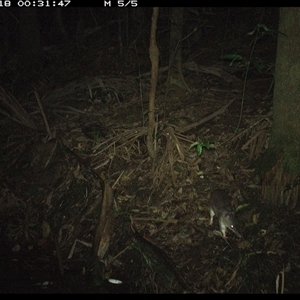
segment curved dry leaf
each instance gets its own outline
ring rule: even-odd
[[[260,213],[256,213],[258,214],[254,214],[252,218],[253,223],[256,224],[257,224],[259,219]]]

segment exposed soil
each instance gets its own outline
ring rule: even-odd
[[[207,10],[190,9],[185,29],[184,75],[191,92],[175,88],[166,92],[168,57],[168,39],[166,9],[161,9],[157,37],[160,50],[160,72],[156,103],[157,125],[155,139],[157,154],[154,160],[150,159],[146,145],[148,97],[150,83],[148,46],[139,41],[121,53],[117,37],[112,38],[108,31],[97,31],[83,39],[80,45],[69,43],[56,46],[51,62],[23,93],[15,93],[4,85],[0,97],[2,111],[11,111],[1,119],[1,160],[0,171],[2,186],[0,202],[1,226],[1,291],[20,293],[274,293],[282,287],[285,293],[299,292],[299,270],[297,212],[282,208],[268,207],[261,198],[259,174],[255,174],[254,161],[266,150],[272,122],[272,87],[276,48],[276,32],[278,25],[278,8],[252,8],[218,9]],[[221,236],[217,220],[209,226],[209,193],[215,189],[224,189],[230,194],[241,238],[228,230],[226,240]],[[226,54],[241,55],[249,63],[249,68],[241,61],[226,60],[219,57]],[[95,234],[101,226],[99,251],[100,257],[95,257]],[[272,35],[260,26],[257,37],[257,23],[275,31]],[[199,29],[191,34],[197,24]]]

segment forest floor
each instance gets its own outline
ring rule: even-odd
[[[12,113],[1,120],[1,136],[2,160],[0,171],[2,187],[0,200],[1,230],[1,255],[0,290],[5,293],[281,293],[300,292],[298,281],[300,275],[297,231],[298,221],[297,211],[267,206],[261,196],[260,175],[255,173],[254,162],[266,150],[272,123],[272,93],[273,75],[276,53],[276,34],[268,35],[260,23],[277,31],[278,19],[276,9],[265,9],[262,17],[263,8],[243,8],[232,11],[229,19],[226,10],[212,9],[209,14],[202,14],[203,26],[187,38],[183,61],[183,72],[190,91],[176,88],[166,91],[168,46],[162,28],[157,27],[161,61],[156,101],[155,160],[150,159],[146,145],[148,100],[150,81],[150,64],[147,46],[139,55],[133,46],[121,56],[117,37],[113,39],[98,32],[88,36],[82,44],[62,45],[50,65],[32,85],[34,91],[23,96],[13,94],[3,87],[0,92],[1,105],[10,109]],[[220,234],[217,219],[209,226],[209,193],[215,189],[225,189],[230,195],[235,209],[238,229],[242,238],[229,231],[226,241]],[[244,58],[248,64],[233,59],[237,54]],[[220,59],[225,54],[231,54],[230,60]],[[94,237],[99,229],[101,241]],[[253,44],[258,29],[259,39]],[[101,259],[94,257],[95,248]]]

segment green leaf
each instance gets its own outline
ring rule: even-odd
[[[198,140],[196,143],[195,141],[192,145],[191,143],[189,150],[190,149],[198,145],[199,144]]]
[[[210,148],[210,143],[206,142],[204,144],[203,142],[203,147],[205,147],[208,151]]]
[[[198,144],[197,147],[197,153],[199,157],[202,153],[202,149],[203,150],[202,144]]]
[[[242,61],[243,59],[244,58],[240,55],[236,54],[226,54],[222,56],[221,55],[221,59],[231,60],[236,61],[234,60]]]
[[[192,143],[189,148],[190,149],[194,147],[196,147],[196,150],[199,157],[201,155],[203,151],[203,147],[206,147],[204,148],[209,149],[210,147],[210,143],[208,142],[204,142],[199,141]]]

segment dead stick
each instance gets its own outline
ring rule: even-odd
[[[43,109],[42,104],[40,100],[39,94],[35,91],[34,92],[34,93],[36,97],[37,102],[43,118],[45,125],[48,135],[52,138],[53,137],[51,133],[49,125],[45,114]]]
[[[186,132],[206,122],[223,113],[236,99],[232,99],[230,102],[220,109],[212,114],[204,118],[199,121],[193,123],[185,126],[182,128],[178,128],[178,131],[182,133],[185,132]]]

